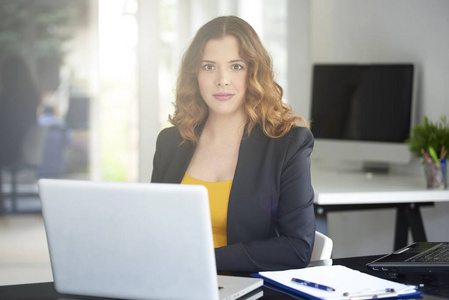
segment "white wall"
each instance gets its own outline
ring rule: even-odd
[[[310,6],[311,8],[310,0],[288,0],[287,22],[288,26],[287,34],[288,64],[288,89],[285,90],[285,96],[289,101],[289,103],[294,111],[305,118],[309,120],[310,79],[311,75],[310,58],[310,22]]]
[[[443,0],[374,0],[370,1],[350,0],[312,0],[310,4],[310,62],[414,62],[418,70],[418,121],[425,115],[434,120],[438,120],[440,116],[449,114],[449,1]],[[393,210],[373,210],[361,212],[348,212],[331,214],[329,220],[329,236],[334,239],[334,257],[338,257],[384,253],[392,250],[394,230],[394,220],[395,214]],[[449,242],[449,202],[422,209],[427,236],[430,241],[444,240]],[[408,171],[421,171],[415,160]],[[306,95],[304,91],[300,100],[307,101]]]

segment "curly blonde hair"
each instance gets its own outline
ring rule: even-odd
[[[178,128],[184,140],[191,140],[197,142],[199,138],[198,128],[204,124],[208,115],[208,108],[201,96],[197,77],[206,43],[210,40],[232,35],[238,40],[240,57],[248,64],[247,90],[245,100],[245,109],[247,116],[247,134],[249,135],[256,124],[260,126],[267,137],[278,138],[286,134],[292,127],[303,126],[309,128],[308,122],[301,117],[293,113],[290,106],[282,102],[283,89],[274,79],[272,61],[270,56],[262,44],[256,32],[246,21],[234,16],[222,16],[214,19],[202,26],[197,33],[183,57],[178,76],[176,93],[175,110],[173,116],[169,116],[169,121]]]

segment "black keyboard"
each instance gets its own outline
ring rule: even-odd
[[[428,252],[422,254],[422,255],[418,256],[415,258],[410,260],[410,261],[417,262],[449,262],[449,244],[442,244],[441,246]]]

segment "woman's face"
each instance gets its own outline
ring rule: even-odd
[[[201,95],[209,108],[209,117],[218,116],[232,116],[240,114],[245,116],[244,103],[247,85],[247,64],[242,59],[239,54],[239,47],[237,39],[233,36],[228,35],[223,38],[209,40],[205,46],[200,68],[197,76]]]

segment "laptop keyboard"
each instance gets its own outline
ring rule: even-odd
[[[449,262],[449,244],[442,244],[441,246],[434,250],[417,257],[409,261],[418,262]]]

